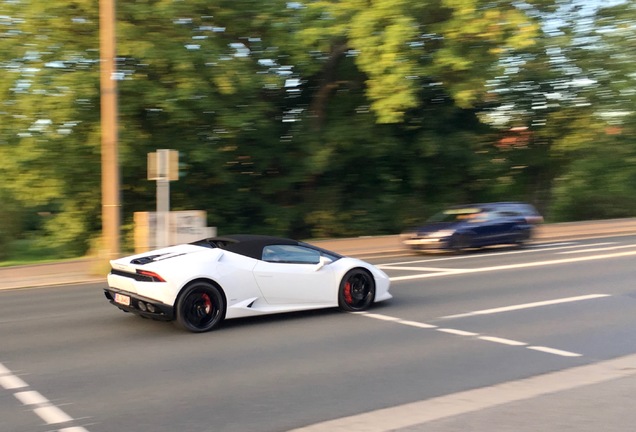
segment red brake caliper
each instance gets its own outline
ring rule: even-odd
[[[352,296],[351,293],[351,284],[348,280],[345,284],[344,289],[344,298],[347,304],[352,304],[353,302]]]
[[[204,309],[206,314],[209,314],[211,310],[212,306],[212,303],[210,298],[207,294],[203,294],[202,297],[202,298],[204,302]]]

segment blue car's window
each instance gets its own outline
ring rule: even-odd
[[[263,261],[284,263],[305,264],[317,264],[320,260],[320,252],[316,250],[301,246],[291,245],[268,245],[263,248],[263,253],[262,257]]]
[[[512,211],[501,211],[497,213],[499,213],[499,217],[506,218],[512,218],[521,216],[518,212]]]
[[[475,223],[481,223],[486,222],[492,220],[496,218],[496,214],[491,212],[481,212],[483,213],[478,213],[470,215],[470,218],[468,218],[468,222]]]
[[[428,222],[452,222],[463,221],[472,219],[478,215],[482,211],[478,208],[459,208],[455,209],[449,209],[442,212],[438,213],[430,218]]]

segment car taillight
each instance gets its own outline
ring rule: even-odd
[[[139,269],[136,271],[138,275],[146,277],[150,279],[149,281],[154,282],[165,282],[165,281],[161,276],[154,272],[145,270],[139,270]]]

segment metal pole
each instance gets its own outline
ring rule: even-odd
[[[156,242],[158,248],[169,246],[169,223],[170,201],[169,160],[169,150],[160,148],[157,152],[157,169],[158,177],[156,182],[157,186],[156,221]]]
[[[117,83],[115,79],[116,64],[115,31],[115,0],[99,0],[100,26],[99,30],[100,46],[100,81],[101,103],[101,135],[102,193],[102,234],[103,246],[108,259],[116,258],[120,251],[120,182],[118,158],[117,90]]]

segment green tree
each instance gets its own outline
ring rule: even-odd
[[[633,8],[627,4],[602,10],[576,2],[569,2],[550,14],[534,11],[544,22],[542,37],[535,49],[524,52],[512,52],[502,59],[508,72],[490,83],[493,105],[490,110],[484,113],[484,118],[502,129],[502,143],[505,147],[505,157],[516,186],[521,187],[525,196],[534,201],[555,220],[587,219],[592,213],[605,218],[606,212],[596,211],[577,212],[563,211],[568,206],[579,208],[603,191],[603,202],[613,201],[612,207],[616,210],[623,207],[622,214],[630,214],[629,206],[622,205],[626,195],[622,192],[611,198],[616,188],[608,183],[606,188],[591,190],[589,195],[582,193],[586,188],[603,184],[601,179],[581,182],[582,167],[590,167],[589,178],[601,172],[591,168],[606,166],[617,170],[618,177],[624,177],[626,166],[615,162],[611,154],[629,154],[633,145],[633,137],[624,126],[621,114],[630,113],[633,103],[634,80],[629,65],[634,66],[630,56],[622,54],[633,50],[625,23]],[[622,139],[615,138],[614,133],[621,133]],[[567,192],[571,180],[574,189]],[[557,195],[551,195],[557,186]],[[581,203],[573,205],[573,200]]]
[[[42,224],[66,246],[71,254],[82,253],[86,248],[86,242],[78,235],[93,231],[98,227],[92,209],[99,209],[99,194],[92,191],[98,190],[99,180],[94,174],[99,172],[99,124],[95,108],[98,104],[97,67],[98,54],[92,41],[95,35],[97,16],[93,2],[77,0],[60,5],[41,2],[3,2],[4,13],[0,49],[3,53],[0,67],[6,77],[0,85],[0,96],[3,106],[0,116],[0,171],[3,193],[26,209],[53,212],[53,216]],[[71,222],[60,226],[58,218]]]
[[[594,25],[586,25],[589,11],[565,11],[566,2],[543,0],[522,2],[471,0],[330,1],[300,2],[243,0],[238,2],[199,0],[184,2],[148,0],[117,3],[119,114],[123,213],[126,226],[132,224],[132,212],[154,210],[155,184],[146,179],[146,154],[162,147],[181,151],[182,177],[171,185],[173,209],[203,209],[220,232],[247,231],[306,237],[391,233],[444,205],[462,201],[519,198],[548,205],[556,183],[558,200],[577,184],[584,171],[602,172],[578,159],[598,157],[592,150],[597,142],[619,147],[627,160],[631,153],[628,115],[634,92],[629,38],[633,7],[626,3],[594,16]],[[51,214],[34,225],[73,254],[83,252],[100,227],[100,165],[98,19],[96,2],[73,0],[61,5],[26,0],[4,2],[0,27],[0,69],[7,79],[0,80],[0,196],[13,201],[17,212]],[[628,167],[613,160],[612,165],[623,174]],[[608,127],[618,127],[619,136],[608,135]],[[614,185],[626,175],[605,178]]]

